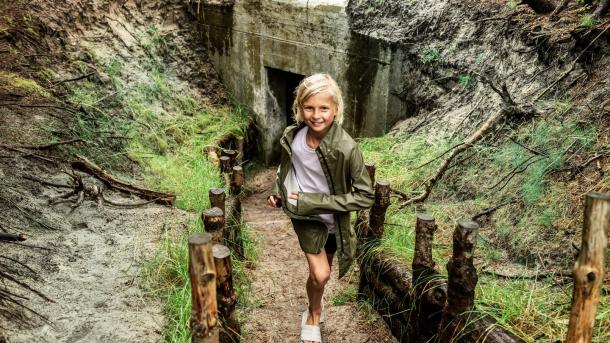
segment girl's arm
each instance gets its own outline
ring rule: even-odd
[[[374,192],[372,188],[370,177],[364,165],[363,157],[358,147],[355,147],[349,159],[350,163],[350,172],[352,179],[352,191],[346,194],[330,195],[322,193],[306,193],[300,192],[298,195],[297,214],[302,215],[312,215],[336,212],[344,212],[355,211],[370,208],[374,202]]]

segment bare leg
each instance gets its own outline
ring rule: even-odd
[[[306,287],[309,303],[309,315],[306,321],[306,325],[312,325],[319,326],[322,308],[321,302],[325,286],[330,277],[330,269],[329,256],[332,260],[332,255],[327,255],[323,248],[319,254],[315,254],[305,253],[309,266],[310,273],[306,283]]]

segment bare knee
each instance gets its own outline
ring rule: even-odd
[[[323,288],[330,278],[330,268],[328,267],[319,267],[310,271],[310,279],[315,286],[319,288]]]

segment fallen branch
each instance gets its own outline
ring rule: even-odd
[[[54,142],[41,145],[8,145],[0,144],[0,146],[5,148],[12,149],[26,149],[43,150],[51,148],[59,145],[63,145],[75,143],[79,142],[84,143],[86,142],[78,137],[77,139],[73,139],[64,141]]]
[[[97,73],[94,72],[92,72],[73,78],[66,79],[55,81],[52,82],[53,86],[53,87],[58,85],[62,83],[77,81],[82,79],[87,78]]]
[[[25,241],[26,239],[26,237],[22,234],[15,234],[0,232],[0,241]]]
[[[538,111],[530,104],[523,105],[515,103],[510,94],[505,83],[498,86],[492,81],[485,76],[477,73],[473,73],[480,77],[482,81],[486,83],[501,97],[503,102],[502,107],[499,111],[489,116],[478,129],[461,143],[453,147],[449,155],[438,168],[432,177],[429,178],[424,184],[425,189],[421,195],[408,199],[401,204],[398,208],[403,208],[409,205],[425,201],[430,194],[434,186],[442,177],[454,159],[469,148],[487,136],[487,134],[493,130],[498,123],[505,119],[509,119],[527,117],[531,117],[538,114]]]
[[[503,202],[496,206],[491,208],[487,208],[485,209],[481,212],[472,217],[473,222],[474,221],[478,221],[479,218],[493,214],[495,211],[505,206],[516,202],[518,200],[514,199],[510,199],[510,200]]]
[[[566,278],[571,278],[573,273],[569,270],[559,271],[548,271],[531,275],[517,274],[518,275],[505,274],[497,271],[487,270],[483,270],[481,274],[485,274],[493,276],[502,278],[515,280],[526,279],[536,280],[537,281],[543,279],[555,277]]]
[[[571,0],[563,0],[560,4],[560,5],[556,7],[549,17],[549,20],[554,21],[555,21],[558,19],[558,15],[565,9]]]
[[[34,181],[38,182],[44,185],[56,187],[61,188],[73,188],[73,186],[71,185],[55,183],[51,182],[38,178],[34,176],[28,175],[24,175],[23,178]]]
[[[77,160],[72,163],[72,168],[79,170],[94,176],[103,182],[109,187],[120,191],[139,196],[148,200],[154,200],[154,202],[166,205],[172,206],[175,200],[176,196],[172,194],[153,191],[141,188],[118,180],[102,169],[82,156],[77,156]]]

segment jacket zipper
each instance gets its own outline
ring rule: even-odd
[[[329,169],[327,161],[320,147],[318,147],[317,150],[320,155],[321,156],[327,171],[331,183],[332,191],[335,196],[336,192],[333,179]],[[337,219],[336,221],[336,225],[337,223],[340,239],[340,245],[342,253],[344,252],[343,245],[343,241],[341,227],[340,223]],[[335,214],[335,218],[336,220],[336,216]]]

